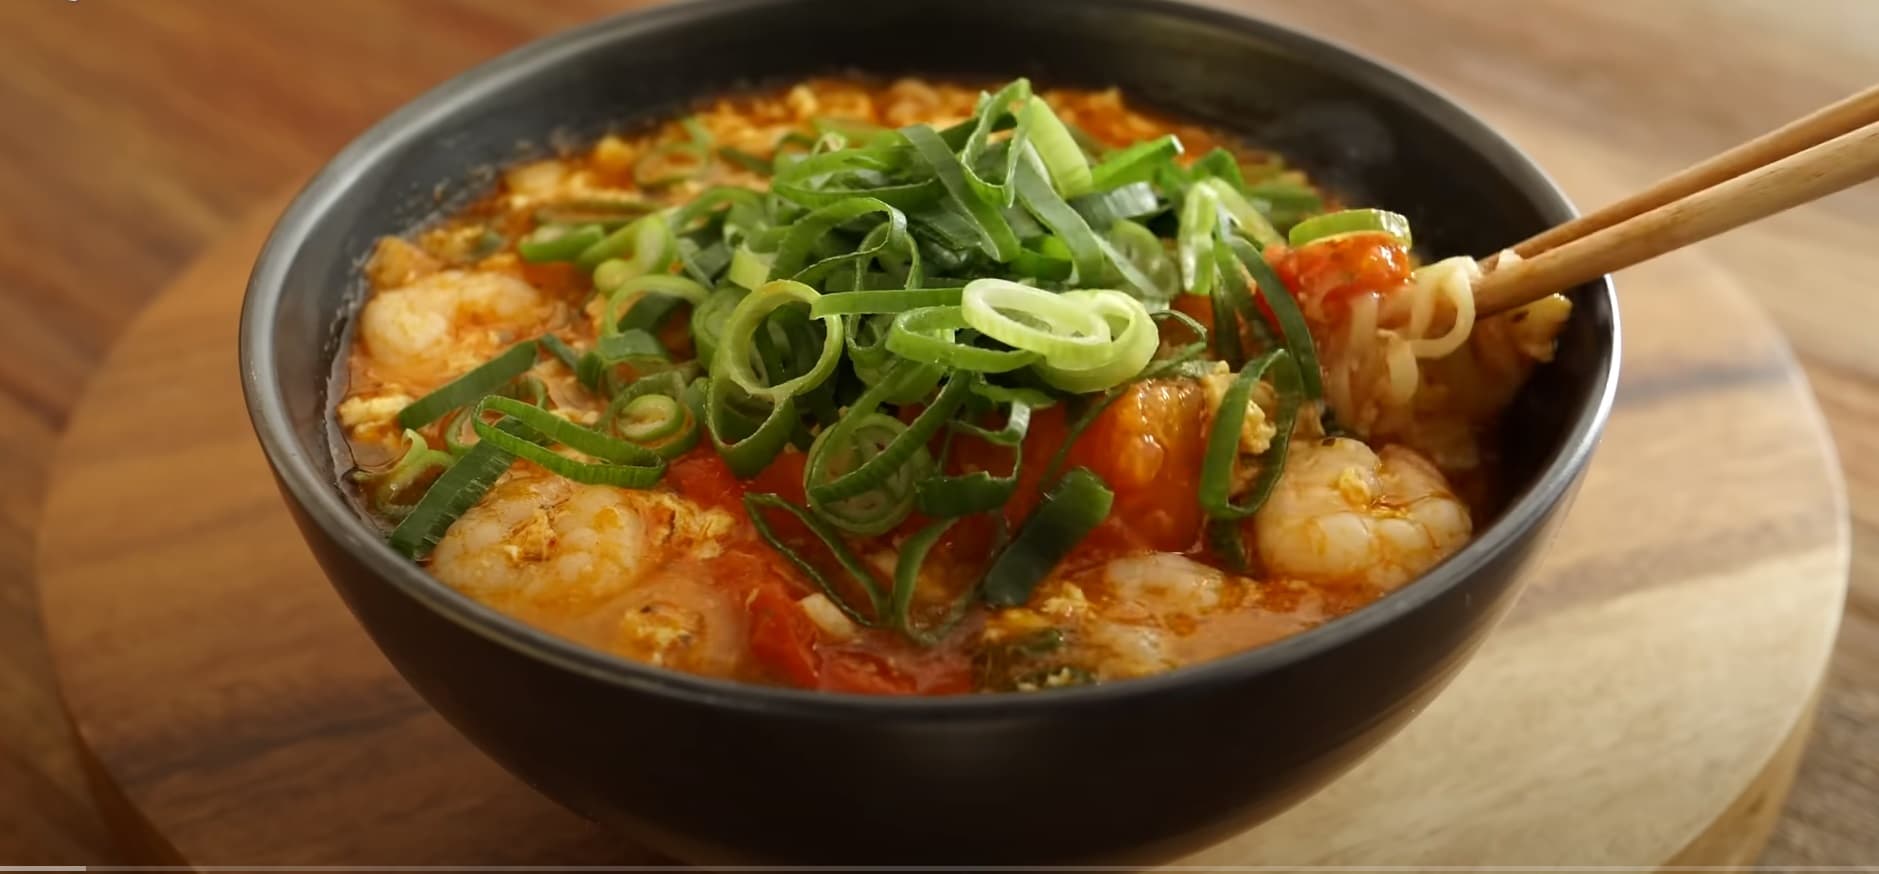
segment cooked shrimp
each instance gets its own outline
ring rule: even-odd
[[[1393,445],[1376,452],[1357,440],[1327,437],[1319,441],[1295,444],[1274,492],[1253,519],[1259,556],[1267,570],[1277,577],[1323,583],[1359,583],[1394,589],[1459,548],[1471,534],[1470,512],[1431,463],[1413,450]]]
[[[559,307],[523,279],[502,273],[443,270],[400,287],[383,290],[370,299],[360,317],[360,337],[369,367],[381,381],[398,383],[413,395],[429,390],[491,358],[510,345],[542,331],[552,321]]]
[[[637,660],[696,673],[722,675],[738,668],[745,655],[747,613],[742,602],[730,592],[713,584],[694,564],[677,569],[661,568],[623,598],[621,616],[610,648]]]
[[[1007,663],[995,667],[1004,675],[987,679],[1022,689],[1058,686],[1089,679],[1100,680],[1147,675],[1214,658],[1296,632],[1322,621],[1327,613],[1323,600],[1300,583],[1262,583],[1226,573],[1175,553],[1152,553],[1117,559],[1047,581],[1035,600],[1037,607],[1007,609],[990,618],[983,634],[984,643],[1007,648]],[[1041,638],[1052,642],[1040,648]]]
[[[483,596],[526,599],[539,604],[589,602],[615,597],[659,565],[682,559],[709,559],[720,550],[718,539],[733,529],[736,520],[723,510],[705,509],[669,493],[580,484],[529,465],[513,470],[449,528],[434,552],[431,568],[434,574],[457,588]]]
[[[407,285],[443,269],[441,262],[423,248],[399,237],[388,236],[379,239],[365,267],[365,273],[376,291]]]
[[[744,610],[733,594],[710,584],[701,564],[720,554],[725,537],[737,523],[726,511],[703,508],[668,493],[579,484],[527,465],[510,473],[448,529],[433,553],[430,568],[435,576],[462,592],[524,618],[565,629],[578,625],[579,636],[641,660],[687,670],[718,671],[731,669],[740,651]]]

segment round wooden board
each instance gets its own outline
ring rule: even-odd
[[[1848,540],[1843,492],[1822,422],[1785,345],[1728,279],[1698,257],[1682,254],[1623,276],[1624,383],[1605,442],[1567,523],[1513,613],[1446,693],[1400,735],[1343,779],[1279,819],[1186,861],[1198,865],[1585,865],[1738,864],[1754,858],[1773,823],[1802,745],[1845,593]],[[204,865],[641,864],[659,861],[561,810],[497,768],[430,711],[391,670],[323,580],[284,510],[246,422],[236,377],[235,330],[241,287],[274,213],[270,209],[205,256],[136,321],[92,384],[63,443],[41,530],[40,591],[54,660],[102,802],[143,860]]]

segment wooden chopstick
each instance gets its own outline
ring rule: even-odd
[[[1494,267],[1474,285],[1476,313],[1483,317],[1523,305],[1578,284],[1879,176],[1879,122],[1875,122],[1594,232],[1543,251],[1529,259]]]
[[[1879,85],[1875,85],[1750,141],[1683,170],[1634,195],[1536,235],[1510,248],[1523,258],[1530,258],[1544,251],[1611,226],[1862,127],[1879,120]]]

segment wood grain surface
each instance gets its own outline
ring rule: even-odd
[[[621,7],[597,0],[513,4],[492,0],[145,2],[21,0],[0,5],[0,105],[8,122],[0,128],[0,277],[0,524],[0,863],[107,861],[114,851],[83,789],[83,770],[66,737],[40,637],[29,571],[49,455],[87,378],[139,307],[184,264],[282,186],[301,178],[376,117],[450,73],[541,33]],[[1479,2],[1472,0],[1276,0],[1231,4],[1327,35],[1404,66],[1510,129],[1583,205],[1602,202],[1879,79],[1879,6],[1860,0],[1754,3],[1743,0],[1653,0],[1647,3]],[[1851,491],[1855,550],[1848,613],[1812,742],[1763,863],[1788,865],[1879,863],[1879,464],[1879,359],[1873,344],[1879,252],[1870,244],[1879,198],[1868,186],[1728,235],[1702,249],[1760,300],[1794,344],[1835,434]],[[1729,427],[1727,422],[1660,422],[1671,431]],[[1560,170],[1573,161],[1597,174]]]

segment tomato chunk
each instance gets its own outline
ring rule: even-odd
[[[896,670],[883,659],[873,654],[850,650],[836,650],[826,653],[822,663],[822,675],[820,688],[827,690],[871,694],[912,694],[915,690],[913,681]]]
[[[726,463],[711,446],[702,444],[676,459],[668,466],[664,481],[680,496],[705,506],[740,510],[745,487],[733,474]]]
[[[1100,476],[1116,496],[1110,516],[1092,539],[1132,548],[1174,551],[1185,551],[1198,540],[1203,517],[1195,496],[1206,443],[1204,395],[1196,383],[1178,380],[1148,380],[1132,384],[1078,437],[1067,455],[1065,468],[1083,466]],[[1040,501],[1045,468],[1067,437],[1068,426],[1062,405],[1035,412],[1026,438],[1018,489],[1005,511],[1008,524],[1019,526]],[[989,463],[973,469],[999,469]],[[1008,455],[998,463],[1008,465]]]
[[[1393,236],[1380,233],[1366,233],[1324,239],[1296,249],[1277,247],[1269,255],[1280,278],[1300,299],[1330,303],[1343,296],[1361,292],[1387,292],[1407,281],[1411,271],[1409,252]]]
[[[792,449],[787,449],[775,458],[771,463],[748,482],[747,491],[777,494],[784,499],[800,506],[806,504],[805,485],[806,454]]]
[[[804,454],[787,450],[751,480],[739,480],[716,450],[709,444],[698,446],[669,464],[664,481],[679,495],[701,505],[726,509],[742,514],[742,498],[747,492],[774,493],[800,506],[804,503]]]
[[[1211,334],[1214,329],[1214,312],[1211,296],[1182,293],[1176,296],[1172,304],[1173,309],[1192,318],[1203,326]]]
[[[766,581],[758,585],[749,596],[749,645],[753,658],[777,679],[799,687],[812,688],[819,686],[820,674],[815,651],[816,627],[780,581]]]
[[[1130,547],[1166,551],[1185,551],[1198,541],[1203,518],[1196,496],[1206,442],[1204,394],[1196,383],[1173,380],[1148,380],[1132,384],[1092,425],[1071,449],[1069,463],[1090,468],[1115,492],[1115,503],[1101,533]]]
[[[821,650],[821,689],[869,694],[910,695],[950,694],[968,692],[974,687],[970,656],[961,648],[944,646],[928,649],[897,639],[883,640],[877,639],[866,647],[832,647]]]

